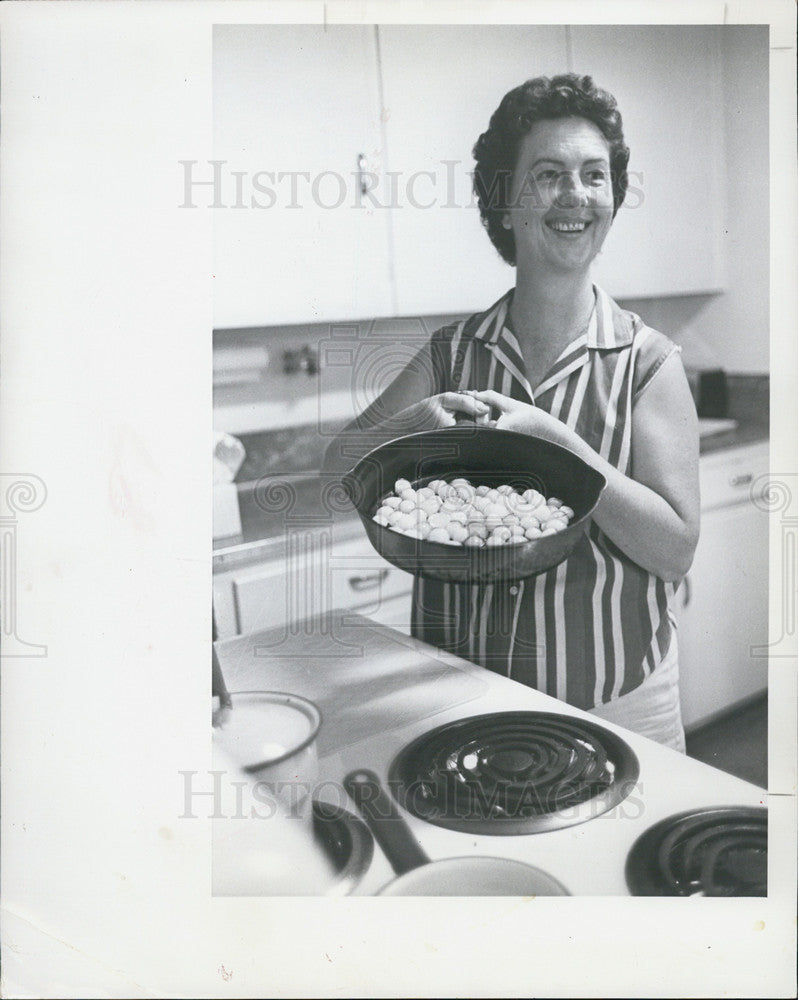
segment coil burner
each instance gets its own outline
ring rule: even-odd
[[[627,859],[626,880],[633,895],[674,896],[754,897],[767,895],[767,809],[737,807],[701,809],[680,813],[655,824],[636,841]]]
[[[439,826],[470,833],[506,835],[528,834],[567,827],[591,819],[613,808],[630,793],[639,775],[639,761],[624,740],[598,724],[554,713],[520,711],[477,715],[435,728],[409,744],[394,760],[389,771],[389,787],[400,804],[415,816]]]

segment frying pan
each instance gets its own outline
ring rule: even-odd
[[[607,483],[603,475],[566,448],[530,435],[462,422],[453,427],[410,434],[385,443],[366,454],[342,480],[345,491],[359,514],[371,544],[386,560],[415,575],[452,582],[493,583],[518,580],[541,573],[564,561],[579,541]],[[521,491],[532,487],[548,497],[556,496],[574,510],[574,519],[563,531],[518,544],[481,548],[455,546],[412,537],[378,524],[372,518],[385,496],[393,490],[396,479],[405,478],[417,489],[440,477],[449,480],[463,476],[476,485],[496,487],[506,483]]]
[[[402,896],[509,896],[570,895],[562,885],[546,873],[525,863],[512,859],[483,856],[464,856],[431,861],[421,848],[373,771],[358,768],[344,778],[344,786],[355,803],[398,876],[380,890],[379,895]]]

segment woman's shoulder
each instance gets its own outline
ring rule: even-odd
[[[651,326],[635,314],[631,313],[633,324],[633,344],[638,363],[643,362],[648,358],[657,357],[681,351],[681,347],[663,332]]]
[[[594,286],[596,295],[598,322],[599,328],[604,327],[603,338],[609,346],[633,346],[638,349],[651,345],[675,345],[673,341],[663,333],[650,325],[635,312],[622,306],[601,288]],[[602,340],[602,330],[597,336]]]
[[[621,306],[604,292],[596,290],[609,321],[613,327],[616,342],[618,346],[629,351],[632,357],[634,374],[633,393],[636,397],[648,386],[662,365],[671,355],[681,353],[681,347],[667,335],[649,324],[635,312]]]

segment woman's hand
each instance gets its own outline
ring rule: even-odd
[[[398,412],[390,421],[395,428],[403,427],[406,434],[418,431],[433,430],[455,425],[459,416],[464,416],[476,422],[487,423],[490,411],[488,405],[478,400],[473,392],[446,392],[422,400]]]
[[[677,355],[671,355],[677,360],[665,362],[654,380],[636,404],[632,414],[633,427],[630,475],[626,475],[607,461],[567,425],[536,407],[489,390],[476,393],[475,399],[496,408],[500,414],[493,426],[537,436],[569,449],[604,475],[607,485],[593,514],[595,523],[623,551],[640,566],[666,581],[677,582],[690,567],[698,538],[699,514],[697,424],[695,409],[685,375]]]
[[[340,432],[326,450],[322,472],[327,473],[340,473],[352,468],[361,457],[373,448],[395,438],[416,432],[433,430],[453,426],[462,418],[487,425],[490,412],[489,406],[477,400],[473,392],[446,392],[424,398],[391,414],[380,414],[381,401],[375,402],[370,409],[371,420],[366,427],[360,427],[358,418]]]
[[[490,420],[490,425],[500,429],[510,430],[539,437],[567,446],[574,433],[559,420],[535,406],[512,398],[491,390],[476,392],[474,399],[499,411],[499,417],[495,420]]]

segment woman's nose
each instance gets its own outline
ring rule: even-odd
[[[568,208],[587,206],[590,202],[590,195],[579,177],[568,174],[559,176],[555,192],[555,202],[557,207]]]

